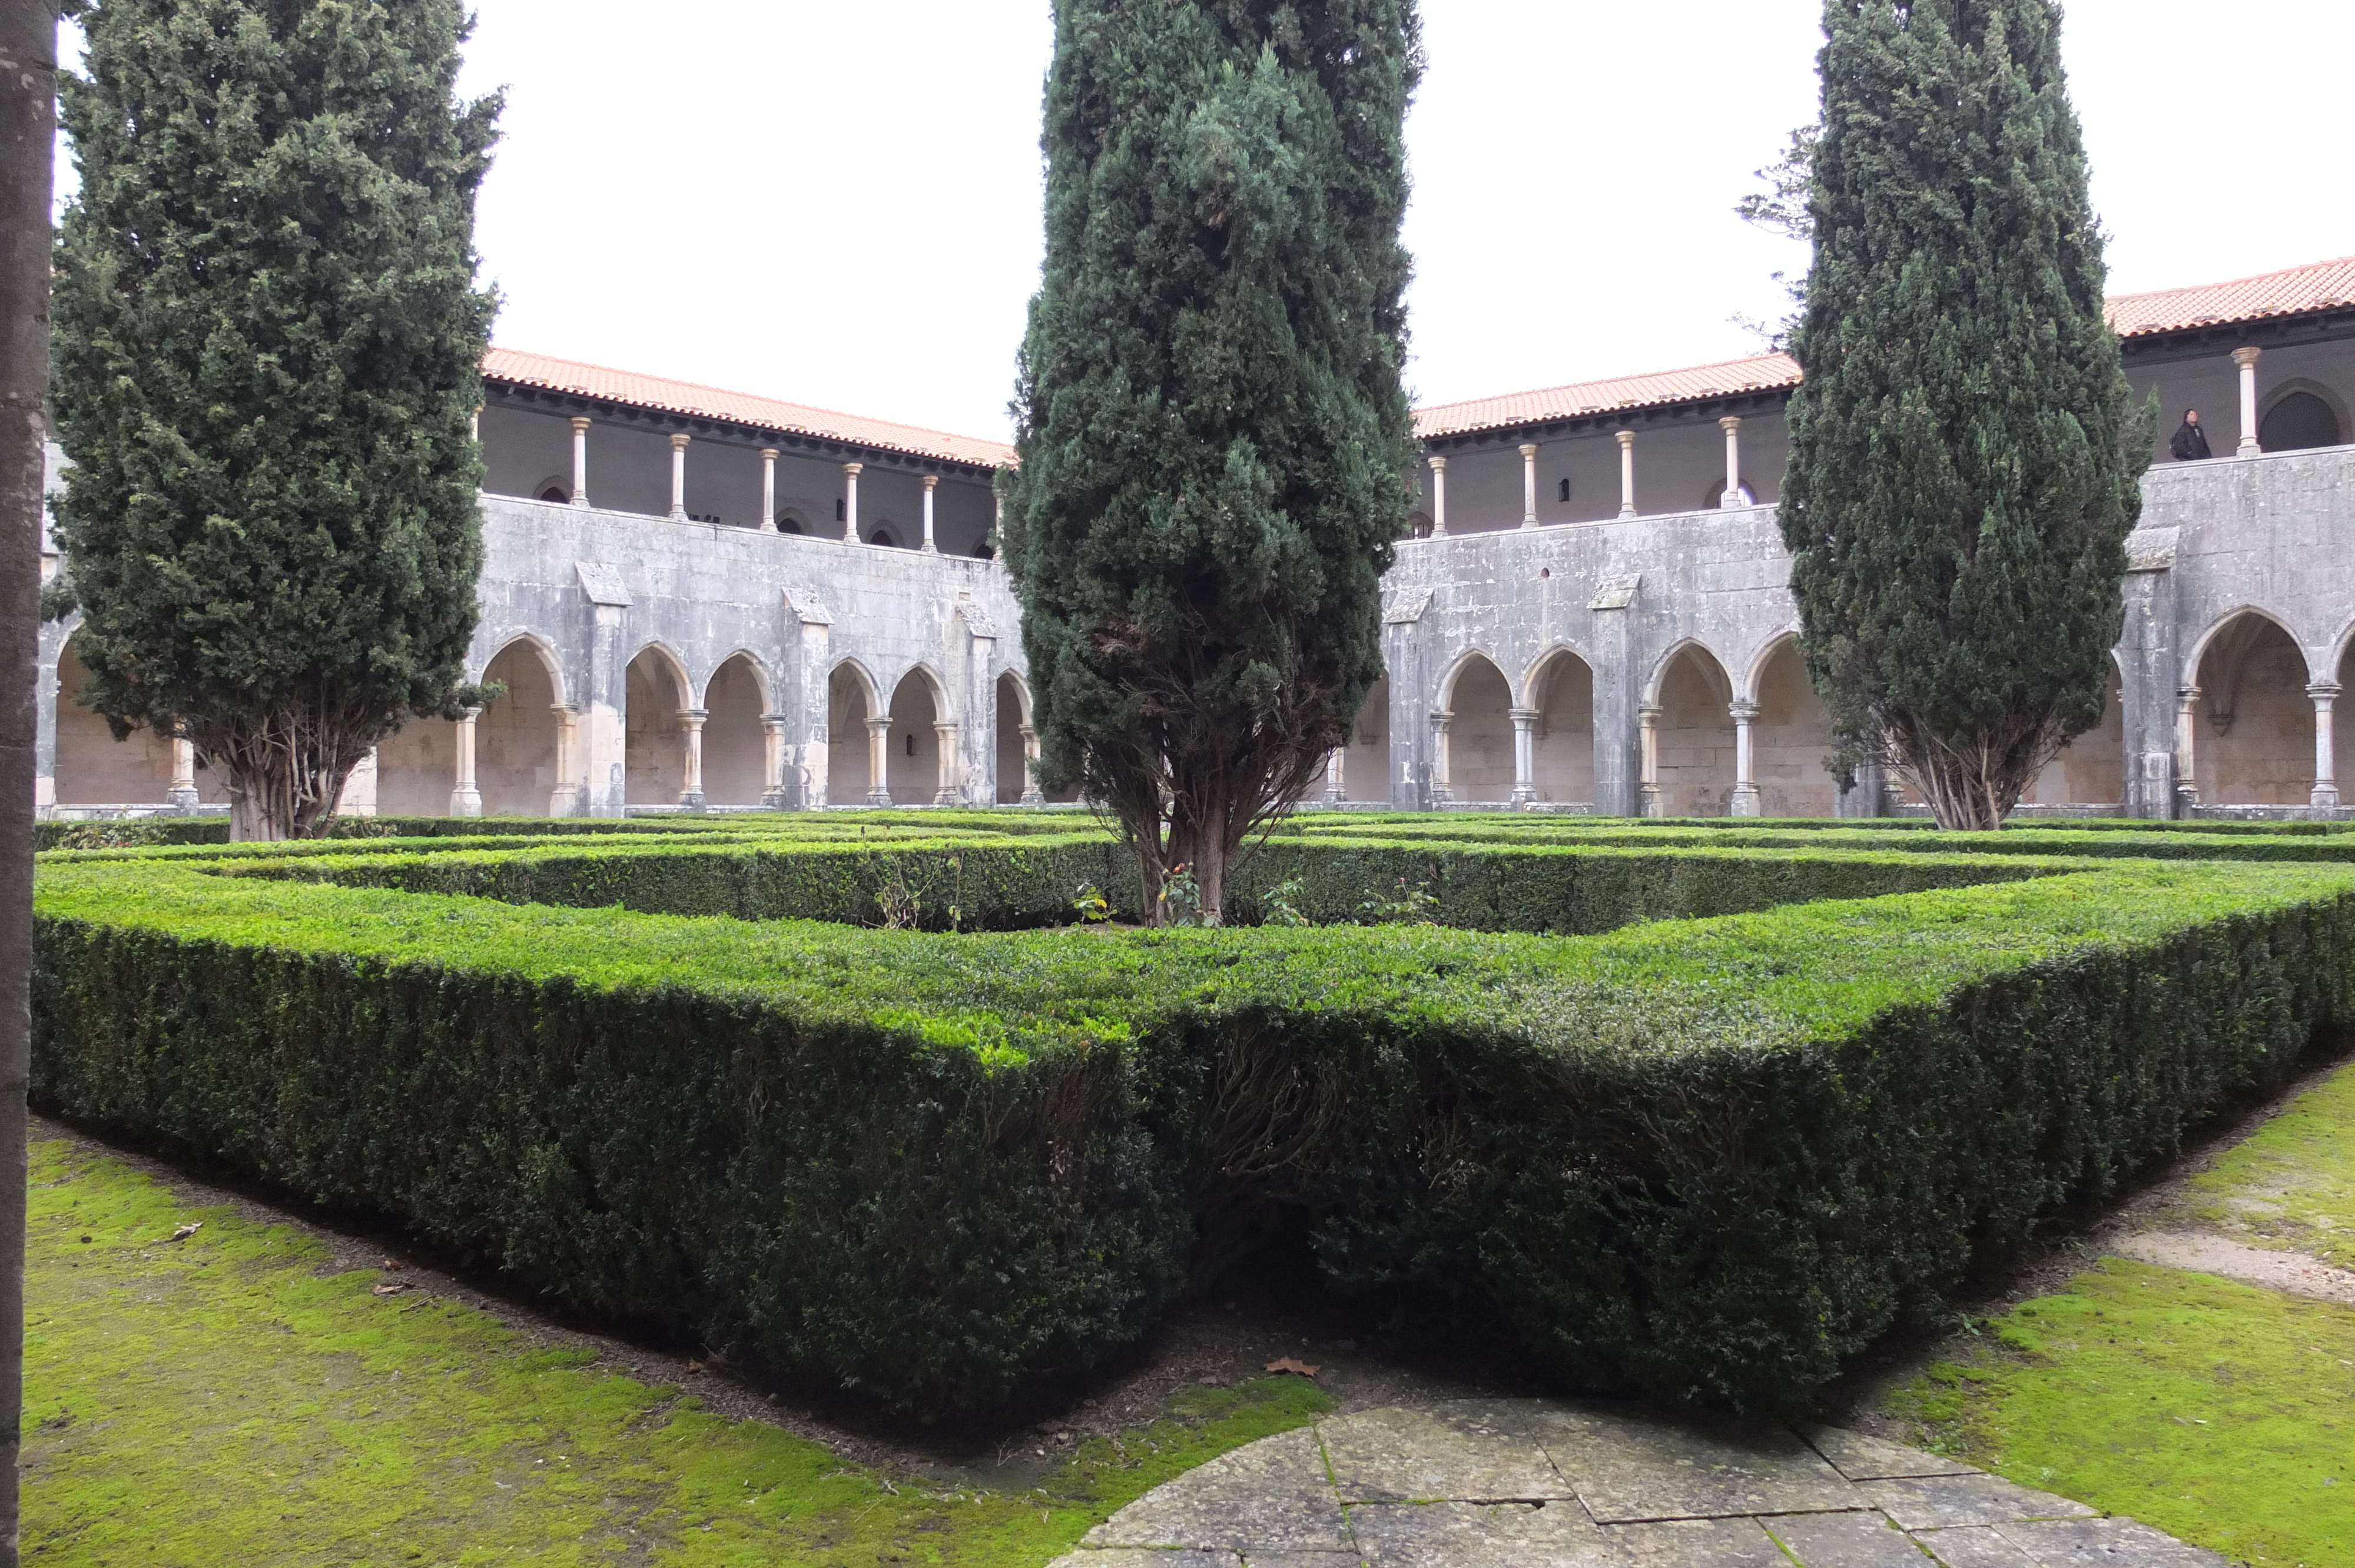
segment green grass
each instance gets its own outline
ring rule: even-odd
[[[1917,1440],[2022,1483],[2134,1518],[2241,1562],[2335,1566],[2355,1563],[2355,1311],[2204,1276],[2110,1258],[2056,1295],[2027,1302],[1990,1324],[1993,1332],[1891,1395],[1890,1410],[1916,1427]]]
[[[1030,1491],[938,1488],[844,1463],[818,1444],[710,1412],[695,1397],[597,1369],[587,1351],[534,1348],[488,1315],[421,1294],[375,1295],[382,1272],[321,1273],[326,1253],[295,1230],[187,1205],[121,1163],[53,1141],[35,1148],[29,1244],[25,1541],[27,1561],[48,1564],[273,1565],[301,1563],[1017,1564],[1036,1568],[1143,1491],[1237,1446],[1311,1421],[1331,1404],[1314,1386],[1290,1378],[1188,1393],[1166,1420],[1116,1442],[1090,1441]],[[165,1240],[193,1220],[203,1228],[177,1245]]]
[[[2190,1185],[2193,1213],[2202,1221],[2248,1245],[2301,1251],[2340,1268],[2355,1268],[2355,1067],[2339,1071],[2244,1142],[2229,1150]]]

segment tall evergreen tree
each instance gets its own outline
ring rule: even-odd
[[[1288,807],[1346,735],[1380,668],[1380,584],[1402,514],[1412,434],[1401,376],[1409,260],[1397,236],[1407,196],[1401,122],[1422,65],[1413,0],[1059,0],[1044,116],[1047,246],[1042,286],[1032,304],[1016,406],[1020,470],[1007,476],[1006,554],[1020,596],[1045,778],[1103,803],[1136,847],[1154,908],[1167,875],[1189,869],[1214,918],[1230,865],[1250,833]]]
[[[467,21],[459,0],[100,0],[85,14],[85,75],[64,83],[63,107],[81,179],[58,247],[53,409],[70,470],[57,527],[83,620],[73,642],[89,672],[87,701],[116,729],[178,730],[228,781],[238,838],[279,838],[310,832],[368,748],[410,716],[451,712],[463,699],[463,657],[476,620],[479,459],[470,432],[495,299],[474,286],[474,208],[499,101],[457,103],[453,86]]]
[[[1920,793],[1946,828],[1994,828],[2061,747],[2100,719],[2123,613],[2124,541],[2138,514],[2149,428],[2131,408],[2116,341],[2104,322],[2102,240],[2088,200],[2085,160],[2059,58],[2059,8],[2050,0],[1828,0],[1822,57],[1823,124],[1811,158],[1814,258],[1794,346],[1806,376],[1790,406],[1792,451],[1780,503],[1809,670],[1830,711],[1845,763],[1883,762]]]

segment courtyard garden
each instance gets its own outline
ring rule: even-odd
[[[1803,1416],[1869,1348],[1929,1323],[2056,1222],[2080,1225],[2219,1114],[2273,1092],[2344,1039],[2355,1005],[2355,834],[2336,824],[2068,823],[1955,836],[1907,821],[1796,824],[1311,813],[1291,819],[1230,881],[1224,923],[1144,927],[1135,863],[1084,814],[929,811],[573,822],[360,822],[301,844],[208,844],[197,823],[68,836],[41,856],[34,1098],[80,1128],[389,1230],[559,1311],[895,1420],[991,1421],[1074,1397],[1167,1319],[1279,1248],[1411,1335],[1476,1337],[1531,1387]],[[261,1551],[277,1510],[304,1522],[280,1561],[473,1560],[439,1542],[562,1560],[1043,1563],[1131,1497],[1227,1447],[1316,1417],[1320,1386],[1298,1378],[1235,1383],[1158,1406],[1022,1484],[919,1487],[570,1346],[525,1343],[492,1316],[406,1292],[383,1270],[322,1270],[314,1241],[253,1217],[201,1211],[90,1147],[48,1144],[36,1174],[28,1484],[50,1562],[183,1561],[186,1539]],[[1936,1447],[2231,1552],[2247,1545],[2216,1489],[2256,1499],[2239,1444],[2292,1452],[2336,1420],[2326,1395],[2355,1353],[2347,1308],[2117,1260],[1967,1339],[1891,1405]],[[2275,1121],[2182,1202],[2261,1246],[2342,1247],[2350,1142],[2340,1088]],[[2172,1517],[2139,1456],[2105,1464],[2073,1434],[2154,1394],[2183,1425]],[[2180,1397],[2218,1361],[2204,1314],[2226,1314],[2240,1351],[2232,1423]],[[2102,1313],[2142,1324],[2112,1368],[2082,1330]]]

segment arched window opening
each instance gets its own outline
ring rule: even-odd
[[[874,531],[868,542],[873,546],[888,548],[899,548],[898,541],[889,528],[879,526]]]
[[[2259,443],[2268,452],[2310,449],[2341,444],[2342,435],[2337,415],[2322,398],[2307,391],[2292,391],[2276,401],[2261,420]]]
[[[1735,730],[1731,713],[1731,684],[1720,662],[1699,645],[1687,645],[1660,677],[1656,741],[1657,790],[1659,814],[1666,817],[1715,817],[1728,814],[1735,776]]]
[[[1574,653],[1561,652],[1550,660],[1532,683],[1532,706],[1536,713],[1532,740],[1532,784],[1538,801],[1562,803],[1592,802],[1594,798],[1593,768],[1593,681],[1591,667]]]
[[[570,496],[559,486],[549,486],[542,490],[538,498],[540,502],[548,503],[562,504],[570,502]]]
[[[1707,492],[1701,506],[1702,511],[1719,508],[1723,498],[1725,487],[1724,482],[1721,476],[1712,483]],[[1756,503],[1754,493],[1748,482],[1742,482],[1738,490],[1740,504],[1745,506],[1754,506]]]
[[[1515,780],[1515,736],[1510,690],[1500,671],[1487,657],[1476,655],[1466,662],[1445,701],[1450,716],[1444,741],[1446,758],[1446,786],[1451,799],[1461,801],[1504,802],[1510,799]]]
[[[2264,615],[2245,611],[2215,632],[2202,650],[2193,681],[2200,694],[2193,713],[2193,773],[2200,802],[2212,805],[2301,805],[2308,803],[2314,777],[2315,720],[2304,653],[2278,623]]]

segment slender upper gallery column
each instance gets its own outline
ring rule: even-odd
[[[587,471],[587,436],[592,421],[584,416],[571,418],[573,476],[571,503],[583,508],[590,505]]]
[[[1631,518],[1636,515],[1635,490],[1635,469],[1634,450],[1636,431],[1622,429],[1614,433],[1620,450],[1621,502],[1619,515],[1624,518]]]
[[[2310,796],[2310,805],[2318,808],[2333,808],[2341,802],[2335,775],[2335,738],[2334,717],[2335,699],[2342,688],[2337,682],[2318,682],[2306,687],[2315,707],[2316,779]]]
[[[1524,493],[1524,514],[1520,526],[1527,528],[1537,526],[1537,494],[1536,459],[1539,449],[1535,443],[1525,443],[1518,449],[1523,461]]]
[[[1045,804],[1043,791],[1037,780],[1036,768],[1041,755],[1040,744],[1035,728],[1027,723],[1018,727],[1024,756],[1023,789],[1019,800],[1020,805],[1038,806]]]
[[[1448,460],[1443,456],[1431,456],[1428,461],[1433,475],[1433,536],[1444,536],[1446,533],[1445,473]]]
[[[454,782],[450,803],[450,814],[454,817],[477,818],[482,815],[482,802],[476,779],[475,724],[482,708],[467,707],[454,727],[455,751]]]
[[[1452,713],[1435,712],[1430,715],[1433,736],[1431,797],[1433,805],[1445,804],[1452,799],[1449,732]]]
[[[922,479],[922,552],[932,554],[938,554],[934,534],[934,494],[938,481],[936,475],[925,475]]]
[[[1327,753],[1325,802],[1329,807],[1339,807],[1344,798],[1344,782],[1345,747],[1336,747]]]
[[[761,804],[764,810],[778,810],[787,809],[788,796],[784,778],[788,743],[789,715],[771,713],[762,715],[764,736],[764,784]]]
[[[762,449],[760,454],[762,463],[762,497],[759,526],[762,531],[776,532],[775,465],[780,453],[777,449]]]
[[[670,437],[672,455],[670,520],[682,523],[687,519],[684,503],[686,466],[686,451],[691,439],[687,434],[677,433]]]
[[[1725,482],[1721,506],[1725,509],[1735,509],[1743,505],[1741,474],[1739,433],[1742,421],[1740,418],[1728,416],[1719,420],[1725,438]]]
[[[957,778],[957,763],[961,740],[961,725],[954,721],[936,721],[934,725],[938,755],[934,804],[938,806],[955,806],[963,803]]]
[[[1753,727],[1761,711],[1758,704],[1736,702],[1728,709],[1736,729],[1735,764],[1735,783],[1729,803],[1729,815],[1755,818],[1761,814],[1761,800],[1753,772]]]
[[[858,480],[864,465],[858,462],[846,462],[843,467],[846,481],[844,543],[858,543],[860,539],[858,518]]]
[[[2239,372],[2241,435],[2236,452],[2240,456],[2258,455],[2262,450],[2258,437],[2258,401],[2255,367],[2263,350],[2254,346],[2243,346],[2233,351],[2232,357]]]
[[[2176,790],[2179,799],[2186,804],[2195,806],[2199,803],[2196,769],[2195,736],[2195,712],[2202,691],[2195,684],[2179,688],[2176,736],[2177,764]]]
[[[704,726],[709,711],[698,708],[687,708],[680,711],[684,745],[684,786],[677,802],[684,807],[698,810],[706,804],[702,785],[702,744]]]
[[[1508,713],[1514,727],[1514,757],[1515,780],[1511,794],[1511,802],[1518,807],[1534,803],[1538,797],[1534,782],[1534,753],[1535,727],[1540,713],[1533,709],[1513,708]]]
[[[870,785],[867,797],[868,805],[887,807],[894,804],[887,782],[889,747],[890,716],[868,719]]]
[[[1639,743],[1639,811],[1644,818],[1658,818],[1661,814],[1661,792],[1657,773],[1657,721],[1662,710],[1658,705],[1646,704],[1638,706]]]
[[[183,736],[176,736],[172,741],[172,777],[167,789],[166,801],[173,810],[185,812],[193,810],[200,801],[195,779],[196,762],[193,744]]]

